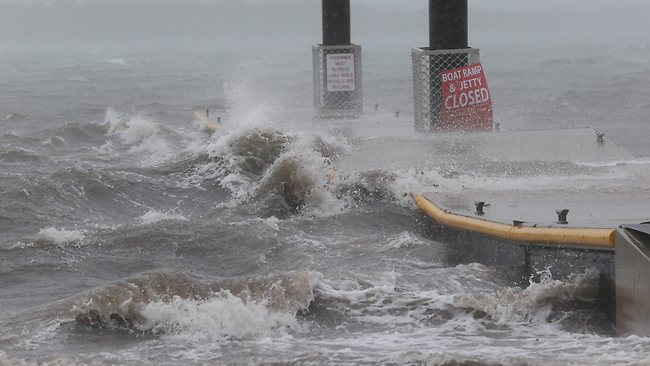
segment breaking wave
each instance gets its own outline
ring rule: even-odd
[[[141,314],[145,320],[136,326],[138,330],[150,331],[155,334],[182,335],[196,340],[245,339],[264,337],[276,337],[290,332],[294,332],[300,329],[300,325],[294,314],[281,312],[274,312],[267,307],[264,302],[246,301],[226,290],[217,293],[208,299],[201,300],[185,299],[177,296],[167,301],[159,301],[147,304],[143,307]]]
[[[267,277],[235,278],[215,280],[205,280],[177,272],[150,272],[94,289],[68,300],[67,317],[73,317],[78,324],[93,328],[125,328],[157,334],[181,334],[212,338],[245,338],[271,335],[300,328],[295,316],[298,311],[307,309],[313,298],[313,290],[319,281],[319,274],[310,272],[296,272]]]
[[[245,203],[253,203],[266,216],[284,216],[305,210],[324,211],[330,210],[336,200],[332,192],[327,189],[333,169],[330,162],[336,157],[340,148],[318,137],[286,134],[274,129],[253,127],[247,127],[217,138],[207,147],[209,162],[197,166],[189,177],[192,182],[214,179],[222,187],[229,190],[235,200]]]
[[[147,165],[152,165],[166,161],[182,151],[179,147],[184,138],[182,134],[167,126],[159,123],[152,119],[138,115],[127,117],[112,108],[108,108],[106,113],[105,122],[109,127],[106,133],[108,137],[114,138],[120,144],[128,147],[128,154],[138,154],[142,164]],[[104,152],[111,152],[115,147],[110,139],[100,150]]]
[[[597,294],[591,292],[598,286],[594,286],[594,281],[597,281],[597,274],[590,272],[580,275],[568,281],[553,280],[550,268],[539,273],[540,277],[539,283],[531,280],[529,286],[523,289],[518,287],[501,288],[494,292],[469,295],[460,295],[454,296],[452,302],[454,306],[471,309],[485,314],[498,324],[525,323],[543,323],[552,319],[552,311],[555,304],[577,299],[594,299]]]

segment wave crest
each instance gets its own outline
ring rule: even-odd
[[[294,272],[267,277],[235,278],[207,281],[181,273],[150,272],[91,290],[72,299],[71,314],[79,324],[95,328],[121,327],[158,333],[187,334],[213,338],[234,337],[271,336],[281,329],[297,329],[299,325],[295,317],[296,312],[307,309],[314,297],[313,290],[320,280],[319,274],[310,272]]]

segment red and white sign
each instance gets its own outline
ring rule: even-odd
[[[442,104],[436,128],[447,130],[491,130],[493,121],[492,102],[482,65],[479,63],[442,72],[440,76],[442,81]]]
[[[346,91],[355,91],[355,85],[354,54],[351,53],[347,54],[330,54],[326,55],[326,61],[327,91],[329,92]]]

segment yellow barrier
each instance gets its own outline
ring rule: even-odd
[[[577,228],[549,228],[535,227],[513,226],[445,212],[420,194],[415,199],[416,203],[420,209],[437,222],[442,225],[462,230],[474,232],[493,237],[519,242],[549,244],[583,247],[615,248],[615,229]]]

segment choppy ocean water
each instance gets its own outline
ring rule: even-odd
[[[482,57],[495,103],[495,116],[503,131],[592,127],[631,155],[627,159],[583,161],[567,155],[549,160],[546,146],[530,147],[525,162],[492,160],[473,165],[459,160],[472,145],[454,144],[422,160],[395,161],[395,157],[417,156],[417,149],[431,141],[413,132],[409,52],[364,49],[366,115],[355,121],[322,121],[313,119],[311,108],[311,66],[309,48],[281,50],[262,60],[244,52],[233,54],[203,48],[181,53],[170,50],[135,51],[91,49],[1,52],[0,61],[0,291],[0,364],[531,364],[644,364],[650,352],[650,338],[617,336],[595,305],[595,295],[587,291],[597,279],[589,270],[561,280],[553,278],[553,268],[545,269],[529,284],[513,283],[506,269],[446,261],[445,244],[428,229],[431,224],[415,207],[410,194],[424,191],[501,190],[602,190],[647,195],[650,179],[647,116],[650,106],[649,49],[642,47],[586,48],[577,53],[545,48],[524,55],[509,49],[485,49]],[[193,110],[206,110],[221,118],[225,128],[211,135],[192,119]],[[369,146],[377,152],[373,164],[355,164],[355,154]]]

